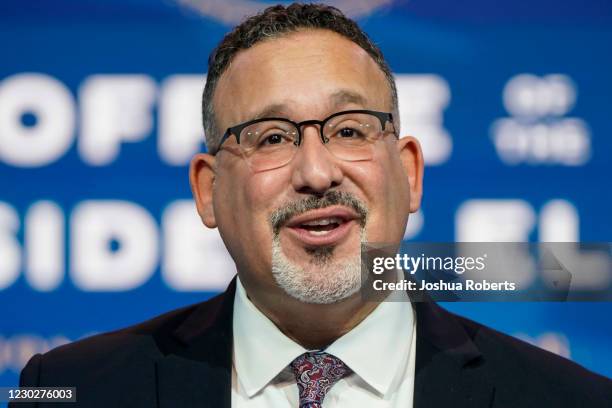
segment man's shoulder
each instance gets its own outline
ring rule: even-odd
[[[181,353],[189,349],[189,344],[196,339],[218,338],[217,334],[224,334],[231,317],[231,303],[223,300],[232,299],[231,292],[227,291],[206,301],[171,311],[148,320],[125,328],[93,336],[58,347],[46,353],[33,356],[21,372],[19,386],[69,386],[77,388],[78,406],[155,406],[158,391],[160,370],[172,371],[178,361],[182,361]],[[196,349],[212,355],[216,350],[205,346]]]
[[[612,381],[604,376],[597,374],[566,358],[533,345],[466,318],[452,314],[453,318],[462,325],[482,355],[482,359],[488,367],[488,371],[492,381],[497,384],[503,384],[504,388],[497,397],[515,397],[519,394],[534,396],[541,395],[544,400],[554,397],[575,400],[576,405],[589,401],[600,402],[612,399]]]
[[[101,379],[109,378],[119,371],[124,373],[141,374],[150,369],[154,361],[171,352],[181,344],[175,333],[195,312],[201,313],[212,312],[222,296],[221,294],[206,301],[173,310],[136,324],[124,328],[87,337],[55,348],[43,354],[34,356],[23,371],[36,370],[41,384],[46,383],[45,378],[54,383],[59,380],[72,381],[89,377],[94,373],[96,378]]]
[[[108,356],[108,352],[116,352],[120,350],[131,351],[142,348],[143,342],[152,341],[159,339],[166,339],[185,319],[196,308],[204,303],[199,303],[172,310],[138,323],[125,327],[111,331],[97,334],[63,345],[51,350],[44,354],[45,359],[51,359],[58,357],[63,359],[68,358],[72,355],[76,357],[83,355],[91,357],[101,353],[101,357]]]

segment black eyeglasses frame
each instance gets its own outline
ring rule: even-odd
[[[324,136],[323,131],[326,123],[330,120],[338,116],[355,113],[368,114],[372,115],[378,118],[384,131],[386,123],[390,121],[393,125],[393,117],[392,113],[369,110],[347,110],[335,113],[322,120],[308,120],[297,122],[291,120],[287,118],[273,117],[267,117],[250,120],[228,128],[221,140],[214,154],[218,152],[225,141],[232,135],[234,135],[238,144],[240,144],[240,135],[245,128],[249,126],[260,122],[273,120],[286,122],[295,126],[298,131],[298,139],[294,142],[296,146],[300,146],[302,139],[302,133],[301,128],[306,125],[319,125],[319,134],[324,145],[330,140]],[[397,138],[397,136],[395,129],[393,131]]]

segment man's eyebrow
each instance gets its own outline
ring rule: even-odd
[[[365,107],[367,106],[367,101],[365,97],[356,92],[344,89],[340,89],[332,94],[329,101],[329,105],[332,110],[344,105],[353,104]],[[284,117],[288,118],[290,109],[288,108],[288,104],[284,103],[275,103],[264,107],[252,116],[252,120],[269,117]]]
[[[286,104],[282,103],[278,103],[276,104],[272,104],[265,107],[256,113],[252,118],[254,120],[267,117],[286,117],[288,109]]]
[[[349,104],[354,104],[359,105],[363,107],[367,107],[367,101],[365,97],[351,90],[342,89],[335,92],[331,97],[331,106],[336,107]]]

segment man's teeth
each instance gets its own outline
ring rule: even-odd
[[[319,231],[313,230],[309,230],[308,233],[316,236],[320,236],[328,234],[332,231],[330,230],[323,230]]]
[[[329,225],[333,223],[338,224],[340,224],[344,221],[340,218],[336,217],[331,217],[333,218],[327,218],[315,220],[303,223],[302,225],[307,226],[324,226]]]

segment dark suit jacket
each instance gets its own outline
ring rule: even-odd
[[[56,404],[60,407],[231,407],[232,323],[235,280],[225,292],[205,302],[173,311],[132,327],[92,337],[57,348],[43,355],[35,354],[21,373],[20,386],[77,386],[77,404]],[[414,408],[457,407],[612,407],[612,381],[589,371],[565,359],[448,312],[432,302],[414,303],[417,319],[416,372],[414,399]],[[22,408],[27,404],[15,404],[13,408]]]

